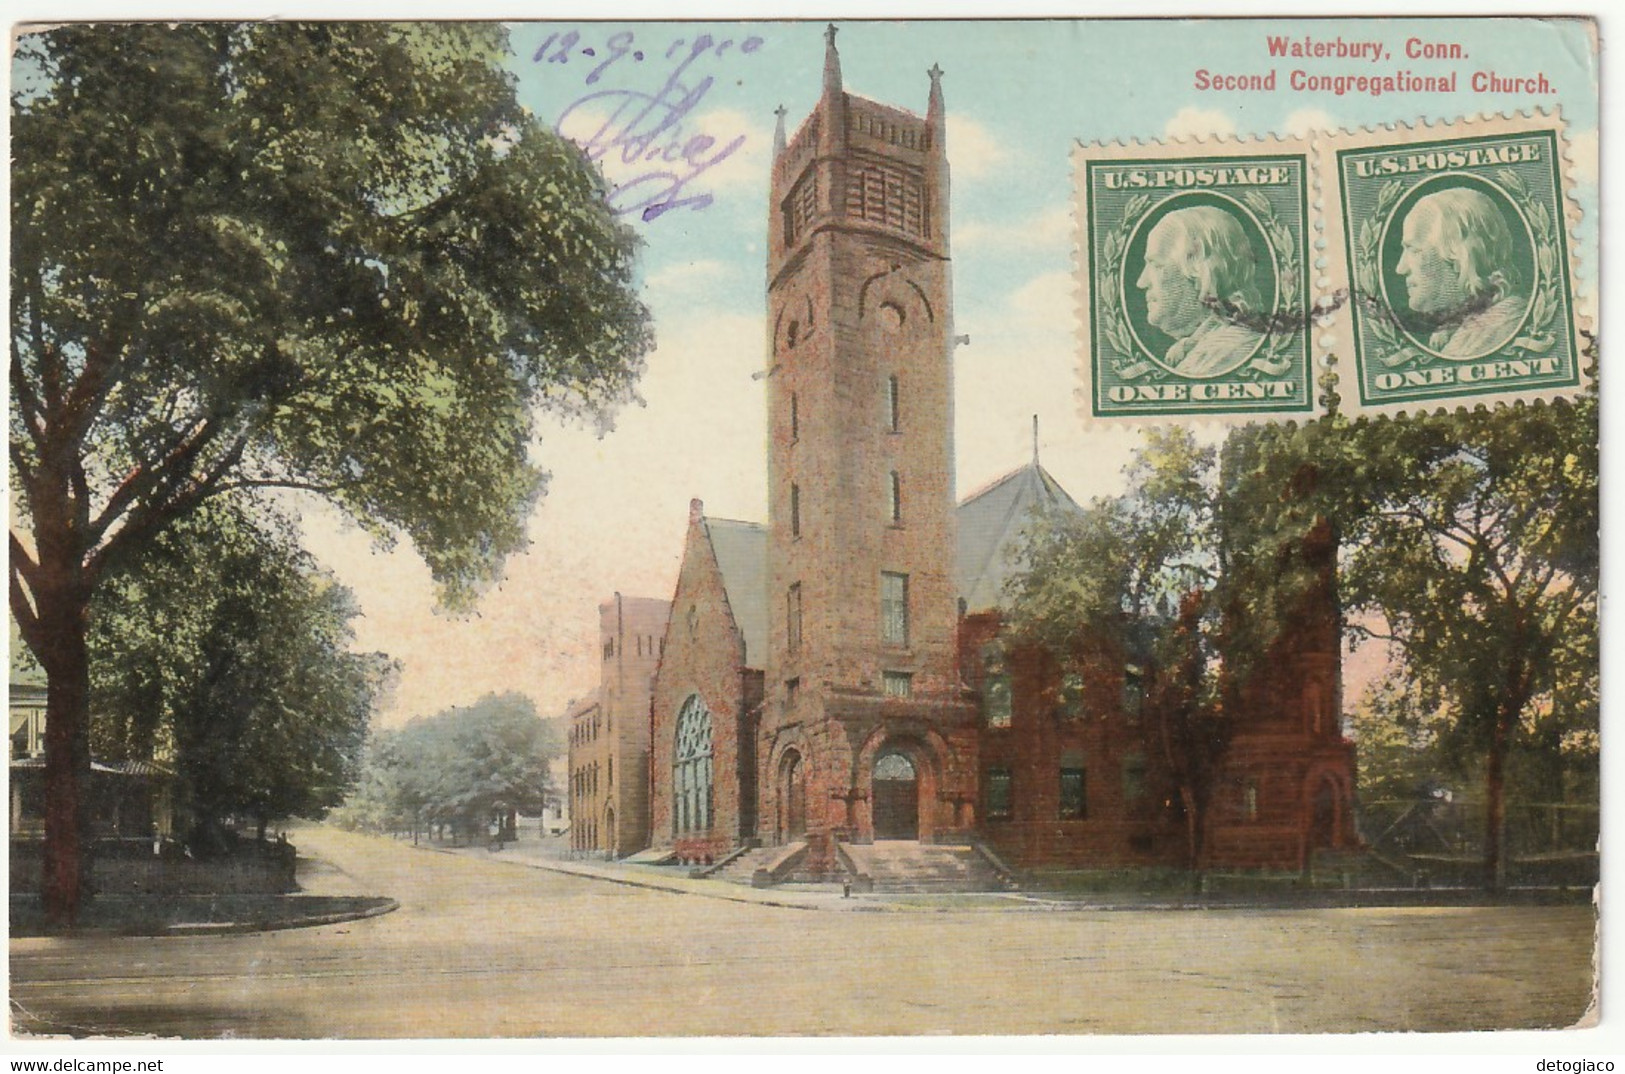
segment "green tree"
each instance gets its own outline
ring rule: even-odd
[[[1064,655],[1106,645],[1139,667],[1149,731],[1180,796],[1186,825],[1188,863],[1194,870],[1201,858],[1205,820],[1228,730],[1219,705],[1211,592],[1223,573],[1215,510],[1215,451],[1199,445],[1188,430],[1151,431],[1125,471],[1130,491],[1122,496],[1095,500],[1082,513],[1051,512],[1034,520],[1022,552],[1028,568],[1011,579],[1011,629]]]
[[[1446,707],[1453,719],[1446,733],[1453,747],[1483,757],[1486,801],[1485,884],[1492,889],[1504,885],[1507,763],[1518,741],[1554,731],[1563,723],[1584,725],[1595,711],[1598,538],[1597,432],[1594,401],[1575,406],[1509,409],[1419,420],[1384,431],[1388,450],[1401,452],[1413,468],[1406,481],[1381,491],[1372,510],[1352,522],[1342,575],[1349,602],[1379,612],[1385,624],[1359,628],[1400,646],[1426,697]],[[1546,751],[1556,757],[1560,745],[1554,737]]]
[[[48,674],[44,897],[49,920],[72,921],[81,893],[82,783],[89,769],[87,632],[92,598],[114,562],[134,554],[205,499],[234,490],[279,486],[312,490],[345,508],[381,539],[407,535],[454,602],[466,602],[523,540],[524,520],[545,484],[529,453],[533,409],[597,416],[630,397],[650,340],[646,313],[631,290],[635,238],[607,212],[601,175],[516,103],[503,30],[495,25],[262,24],[79,24],[22,35],[14,57],[11,265],[11,469],[22,510],[10,534],[10,605],[24,640]]]
[[[350,653],[355,606],[349,592],[316,567],[297,546],[291,524],[262,509],[252,519],[225,501],[215,501],[173,524],[154,540],[140,559],[124,564],[106,579],[96,595],[90,640],[92,697],[97,715],[91,734],[98,753],[110,757],[150,759],[164,744],[176,767],[181,812],[190,822],[189,841],[198,849],[217,845],[220,821],[233,814],[255,818],[262,832],[269,819],[318,814],[342,800],[355,777],[372,704],[390,669],[383,655]]]
[[[508,838],[512,837],[516,814],[539,812],[556,795],[550,779],[550,762],[565,751],[556,725],[539,717],[532,701],[521,693],[488,694],[470,706],[448,709],[429,717],[419,717],[400,729],[377,732],[368,745],[366,769],[345,811],[349,818],[387,828],[410,826],[414,834],[424,825],[450,825],[454,831],[472,835],[494,818],[499,819]]]
[[[1251,592],[1255,615],[1238,630],[1238,651],[1260,653],[1288,622],[1281,613],[1319,583],[1328,554],[1337,556],[1337,598],[1350,614],[1349,631],[1396,645],[1417,685],[1419,710],[1446,716],[1436,747],[1461,772],[1481,763],[1486,794],[1485,885],[1503,884],[1507,763],[1521,741],[1532,759],[1566,752],[1583,765],[1596,719],[1598,532],[1597,404],[1594,395],[1571,405],[1506,408],[1395,420],[1349,422],[1335,417],[1299,426],[1254,427],[1232,435],[1225,448],[1224,508],[1232,561],[1249,569],[1230,573]],[[1281,558],[1282,549],[1318,548],[1331,553]]]

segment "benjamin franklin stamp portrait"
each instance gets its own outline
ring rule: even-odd
[[[1206,145],[1082,146],[1075,152],[1082,289],[1088,388],[1083,408],[1086,419],[1184,415],[1309,414],[1314,405],[1308,332],[1306,328],[1308,180],[1307,158],[1280,145],[1224,146],[1215,154]]]
[[[1485,401],[1544,398],[1577,388],[1583,375],[1574,324],[1559,124],[1553,119],[1504,119],[1452,126],[1448,139],[1413,130],[1342,135],[1334,152],[1336,205],[1343,248],[1342,268],[1348,273],[1350,320],[1343,331],[1339,370],[1345,406],[1364,408],[1425,407],[1438,400],[1471,397]]]

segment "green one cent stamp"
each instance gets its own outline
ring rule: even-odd
[[[1077,156],[1078,218],[1082,228],[1079,279],[1084,315],[1085,419],[1159,419],[1189,415],[1242,421],[1258,415],[1308,416],[1315,407],[1308,327],[1307,160],[1303,154],[1269,152],[1260,146],[1224,145],[1209,155],[1201,145],[1080,147]]]
[[[1555,129],[1517,129],[1521,121],[1510,119],[1479,135],[1438,140],[1397,141],[1390,130],[1384,143],[1335,150],[1342,237],[1350,281],[1351,347],[1358,399],[1351,399],[1345,375],[1343,394],[1350,410],[1425,409],[1458,402],[1548,398],[1572,392],[1581,382],[1572,300],[1560,139]]]

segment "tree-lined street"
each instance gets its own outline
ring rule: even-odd
[[[329,862],[306,878],[308,891],[387,893],[402,903],[395,914],[336,926],[240,936],[18,940],[11,943],[12,1021],[17,1032],[198,1037],[456,1037],[792,1034],[1270,1033],[1475,1030],[1568,1026],[1582,1017],[1591,994],[1594,915],[1588,907],[1096,912],[978,911],[844,913],[748,905],[579,878],[490,859],[441,854],[382,839],[318,829],[300,832],[301,849]]]

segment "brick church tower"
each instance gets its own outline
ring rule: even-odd
[[[759,835],[768,844],[808,838],[810,868],[833,866],[836,840],[939,839],[974,828],[976,783],[976,710],[960,684],[957,667],[952,385],[952,326],[945,121],[939,70],[933,67],[925,117],[845,93],[833,26],[828,30],[822,93],[816,108],[787,142],[782,107],[775,139],[768,241],[769,639],[759,746]]]

